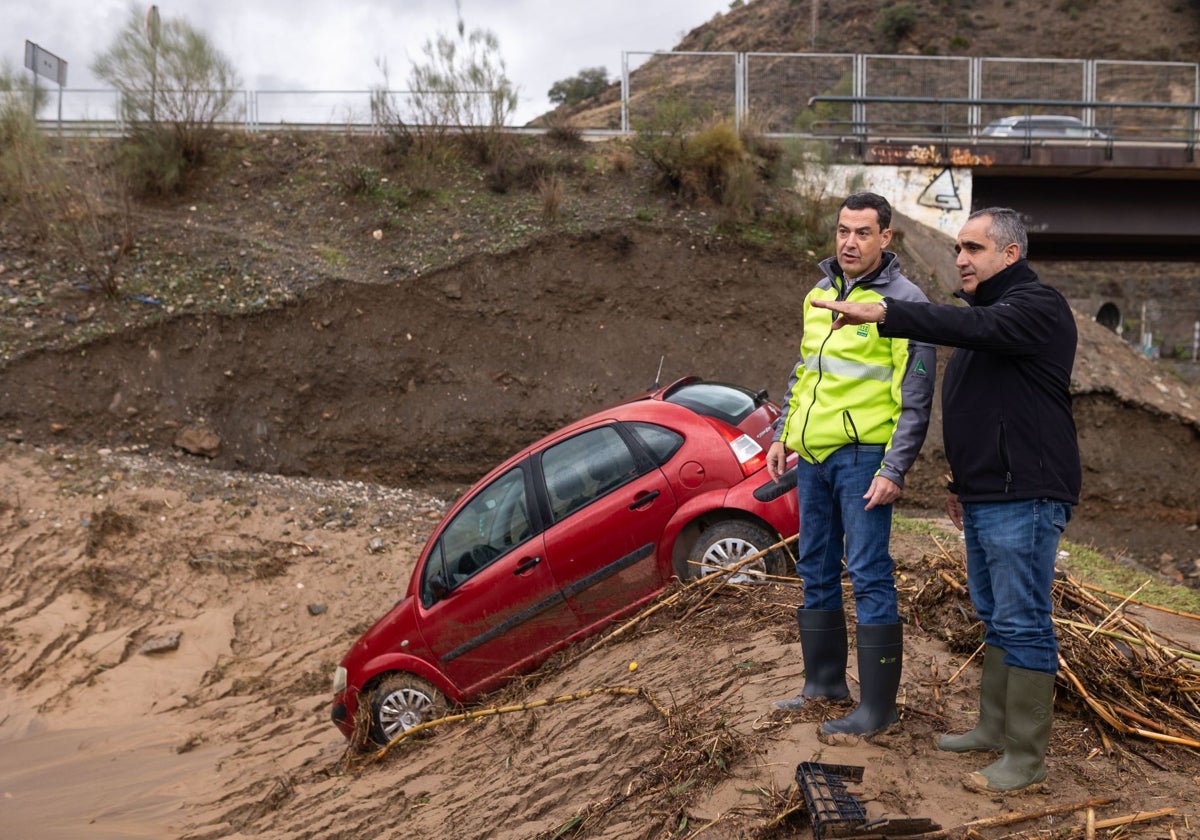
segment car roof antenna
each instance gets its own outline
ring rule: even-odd
[[[648,390],[653,391],[657,390],[660,386],[661,376],[662,371],[665,360],[665,354],[660,357],[660,361],[654,382],[653,383]]]

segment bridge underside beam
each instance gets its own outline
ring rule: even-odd
[[[993,206],[1009,206],[1025,214],[1029,235],[1031,256],[1036,259],[1135,260],[1200,260],[1200,185],[1196,181],[1073,177],[994,177],[985,167],[973,170],[972,210]]]

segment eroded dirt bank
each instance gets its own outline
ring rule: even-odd
[[[503,256],[478,256],[435,274],[386,285],[343,283],[323,285],[284,308],[241,317],[189,316],[171,319],[68,351],[45,351],[20,358],[4,370],[0,422],[9,437],[37,443],[60,442],[148,446],[151,451],[170,452],[181,428],[203,426],[220,440],[212,467],[372,481],[447,491],[471,482],[504,456],[569,419],[644,389],[662,366],[664,380],[689,374],[743,383],[781,397],[798,338],[794,312],[812,269],[771,252],[707,237],[637,225],[584,236],[553,238]],[[1126,344],[1081,315],[1075,408],[1085,466],[1084,498],[1068,536],[1101,545],[1194,584],[1200,577],[1200,487],[1185,467],[1200,458],[1200,403],[1195,390],[1133,353]],[[945,243],[904,221],[903,262],[934,300],[946,299]],[[926,446],[902,503],[913,508],[940,508],[944,463],[937,415]]]

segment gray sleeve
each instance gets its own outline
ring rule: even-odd
[[[803,366],[803,360],[799,360],[793,367],[789,379],[788,385],[781,404],[782,412],[773,425],[773,431],[772,442],[781,441],[787,420],[791,410],[792,394],[800,376],[800,371]]]
[[[905,475],[915,460],[925,440],[932,406],[936,374],[936,347],[932,344],[909,340],[907,366],[901,385],[901,412],[879,474],[903,488]]]

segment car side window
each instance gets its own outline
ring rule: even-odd
[[[441,561],[435,564],[432,555],[424,570],[425,579],[422,583],[422,595],[428,592],[436,598],[438,589],[450,590],[529,537],[533,531],[529,514],[528,498],[522,469],[518,467],[508,471],[478,492],[444,529],[436,549]],[[440,586],[433,578],[441,574]]]
[[[606,426],[588,431],[548,448],[542,455],[541,463],[554,520],[558,522],[591,502],[632,479],[637,473],[636,462],[628,447],[614,427]]]
[[[683,436],[672,430],[655,424],[640,422],[627,424],[650,454],[656,465],[662,466],[677,452],[684,442]]]

